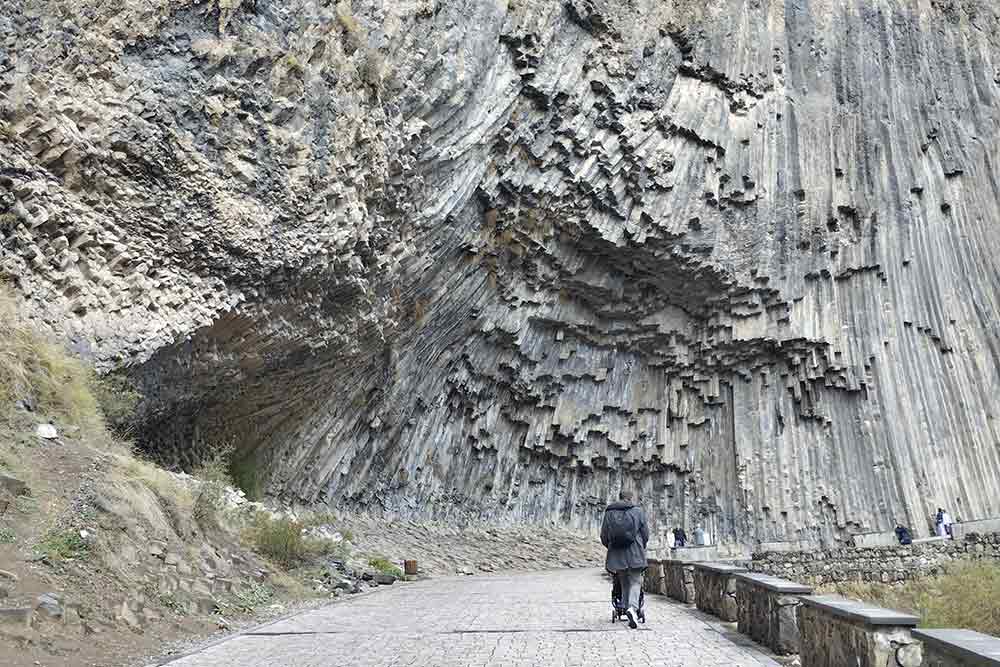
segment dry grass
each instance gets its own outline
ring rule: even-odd
[[[419,298],[414,301],[413,308],[413,313],[414,321],[418,324],[422,324],[426,316],[429,304],[429,300],[425,300]]]
[[[114,468],[102,490],[102,495],[117,515],[138,517],[158,535],[164,536],[173,533],[184,535],[188,533],[187,527],[194,512],[195,499],[190,487],[170,473],[152,464],[127,455],[116,455],[114,463]]]
[[[92,385],[92,391],[109,430],[118,435],[123,436],[129,435],[132,431],[135,414],[139,403],[143,398],[132,381],[126,376],[116,373],[112,373],[101,377],[94,378]]]
[[[1000,635],[1000,563],[984,562],[961,562],[949,567],[944,575],[911,581],[899,586],[853,582],[831,586],[830,590],[846,597],[855,598],[918,615],[921,619],[920,627],[939,628],[966,628],[993,635]]]
[[[203,527],[219,527],[219,515],[224,507],[225,487],[233,485],[229,470],[233,449],[232,445],[228,444],[215,449],[211,457],[204,459],[198,467],[191,474],[202,482],[194,502],[193,515],[196,521]]]
[[[336,6],[335,10],[338,20],[346,31],[355,41],[358,46],[365,45],[366,37],[364,30],[354,16],[349,2],[342,0]]]
[[[92,390],[93,372],[84,362],[70,356],[60,347],[39,334],[20,316],[13,298],[6,289],[0,288],[0,417],[9,418],[17,402],[22,401],[32,404],[38,412],[57,419],[63,425],[78,428],[85,436],[104,432],[104,423],[98,403]]]

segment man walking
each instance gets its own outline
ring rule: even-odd
[[[627,605],[626,613],[630,628],[636,628],[643,573],[647,566],[645,550],[649,535],[645,514],[641,508],[634,504],[632,492],[623,490],[619,496],[620,500],[609,505],[605,510],[601,531],[601,543],[607,548],[606,569],[615,576],[621,589],[623,603]]]

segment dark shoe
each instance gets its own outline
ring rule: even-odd
[[[628,619],[629,629],[637,629],[636,615],[636,611],[630,608],[626,611],[626,615]]]

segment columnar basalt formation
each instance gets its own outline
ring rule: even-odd
[[[938,505],[966,520],[1000,514],[1000,447],[994,413],[1000,378],[998,120],[1000,116],[1000,17],[990,0],[716,0],[504,0],[130,2],[27,0],[0,8],[0,273],[18,287],[42,324],[66,335],[102,369],[125,368],[145,390],[140,443],[165,461],[188,465],[226,441],[277,497],[421,517],[560,522],[588,528],[621,485],[639,490],[656,529],[701,523],[720,541],[832,540],[905,522],[921,533]]]

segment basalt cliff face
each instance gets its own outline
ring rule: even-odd
[[[14,283],[41,325],[62,333],[103,369],[125,369],[143,388],[140,446],[167,462],[189,466],[218,443],[233,442],[241,465],[260,471],[268,493],[285,499],[418,517],[550,521],[590,528],[621,486],[637,489],[657,528],[701,522],[722,541],[827,540],[904,521],[922,532],[938,504],[964,519],[1000,514],[1000,438],[995,413],[1000,392],[1000,18],[992,0],[417,0],[405,1],[225,0],[23,0],[0,8],[0,276]]]

